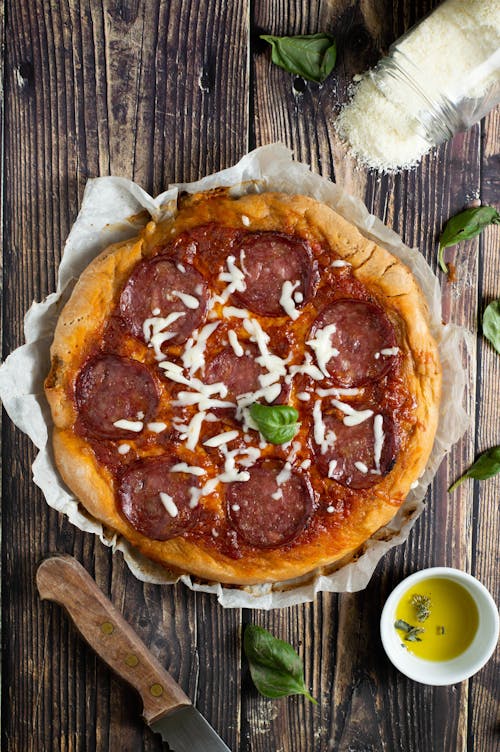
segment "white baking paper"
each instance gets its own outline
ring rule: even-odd
[[[271,609],[313,600],[317,591],[352,592],[365,588],[379,560],[391,548],[406,540],[413,524],[423,510],[425,493],[444,455],[465,431],[469,421],[462,407],[467,376],[462,366],[462,354],[473,337],[461,327],[441,324],[441,295],[438,280],[418,250],[408,248],[395,233],[367,211],[364,204],[327,179],[311,172],[308,166],[293,160],[291,151],[281,144],[270,144],[249,153],[235,166],[193,183],[173,185],[154,199],[135,183],[124,178],[106,177],[88,180],[80,212],[67,240],[60,266],[57,291],[40,303],[33,303],[25,318],[25,344],[11,354],[0,369],[0,394],[7,412],[15,424],[29,436],[40,451],[33,464],[33,479],[43,492],[49,505],[66,515],[71,522],[82,530],[96,534],[106,544],[122,552],[130,569],[139,579],[154,583],[173,583],[178,579],[143,557],[126,541],[117,536],[110,537],[100,524],[89,516],[59,478],[52,456],[50,411],[44,395],[43,381],[50,368],[49,351],[57,318],[79,275],[94,257],[109,244],[134,236],[150,216],[156,221],[176,214],[176,197],[180,191],[194,192],[225,186],[238,195],[249,192],[276,191],[308,195],[330,206],[368,236],[397,256],[412,270],[428,301],[433,334],[438,342],[443,370],[443,397],[436,440],[425,472],[391,523],[376,533],[351,560],[291,582],[237,588],[204,582],[186,575],[179,577],[191,590],[214,593],[222,606]]]

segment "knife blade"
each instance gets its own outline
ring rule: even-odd
[[[159,733],[173,752],[232,752],[203,717],[194,707],[189,698],[149,650],[120,613],[104,595],[95,582],[77,560],[70,556],[61,554],[47,558],[37,567],[36,582],[41,598],[54,601],[65,608],[82,636],[94,650],[114,671],[140,694],[143,705],[142,717],[155,733]]]

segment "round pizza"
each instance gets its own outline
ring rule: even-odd
[[[306,196],[265,193],[233,197],[228,189],[180,196],[176,216],[160,223],[149,222],[137,238],[110,246],[85,269],[60,317],[51,350],[51,369],[45,384],[54,422],[53,441],[56,463],[65,482],[92,516],[171,572],[192,574],[204,580],[241,585],[288,580],[345,559],[393,517],[427,464],[438,420],[441,374],[436,344],[429,331],[427,305],[410,271],[394,256],[368,239],[330,208]]]

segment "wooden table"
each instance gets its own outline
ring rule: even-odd
[[[427,1],[281,0],[2,0],[6,35],[3,175],[4,265],[4,356],[23,342],[22,318],[33,299],[39,300],[54,289],[63,242],[75,220],[87,178],[110,174],[133,178],[154,194],[172,180],[192,180],[232,164],[254,146],[281,139],[318,172],[342,183],[411,245],[417,245],[435,267],[436,237],[445,220],[475,198],[498,205],[500,172],[497,156],[500,120],[498,111],[424,160],[417,170],[393,177],[369,175],[344,156],[331,125],[353,75],[373,63],[395,38],[437,3]],[[378,619],[386,595],[406,574],[431,565],[450,565],[471,571],[498,597],[500,577],[498,563],[500,477],[481,484],[468,482],[451,496],[445,489],[482,448],[499,443],[500,405],[498,396],[500,358],[478,334],[468,361],[470,380],[465,407],[472,417],[471,428],[443,463],[428,497],[428,507],[406,544],[386,555],[364,593],[319,596],[315,603],[269,613],[221,609],[212,596],[191,593],[187,588],[143,585],[94,536],[82,533],[48,506],[30,478],[34,450],[27,438],[3,420],[3,749],[16,752],[161,750],[161,742],[141,723],[139,702],[86,647],[59,606],[40,602],[33,582],[37,564],[47,552],[69,552],[80,560],[231,747],[242,752],[450,752],[499,750],[498,656],[467,683],[436,689],[405,680],[386,660],[378,634]],[[252,687],[241,649],[241,631],[250,622],[263,625],[299,648],[317,708],[298,697],[275,702],[260,698]],[[483,307],[499,294],[498,231],[493,230],[455,250],[459,282],[443,287],[443,316],[476,332]],[[258,33],[310,33],[328,29],[338,38],[339,54],[337,69],[324,85],[308,84],[273,66]]]

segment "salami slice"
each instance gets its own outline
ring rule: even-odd
[[[235,482],[228,485],[226,491],[226,498],[228,515],[239,536],[247,543],[258,548],[268,548],[281,546],[296,538],[304,528],[312,509],[313,502],[312,491],[306,479],[295,472],[286,470],[283,462],[279,460],[264,459],[259,461],[249,470],[250,476],[249,481]]]
[[[117,439],[130,438],[137,434],[133,431],[113,425],[119,421],[146,422],[152,419],[156,411],[158,403],[158,395],[155,383],[147,367],[135,360],[111,354],[102,354],[87,362],[77,378],[75,389],[75,396],[80,418],[85,426],[93,435],[108,439]]]
[[[244,354],[238,357],[231,347],[224,348],[206,365],[204,380],[207,384],[222,382],[228,387],[228,395],[226,399],[233,401],[240,395],[260,389],[259,376],[266,372],[254,359],[260,354],[255,345],[244,346]]]
[[[373,303],[352,299],[339,299],[323,310],[314,323],[309,336],[309,341],[321,339],[321,331],[330,326],[329,345],[332,355],[328,358],[329,351],[316,345],[316,357],[321,368],[320,356],[327,362],[322,364],[336,385],[344,387],[357,387],[382,378],[394,364],[397,351],[394,327],[383,310]]]
[[[119,305],[120,313],[134,336],[144,340],[143,326],[145,321],[153,317],[167,318],[169,314],[182,313],[182,315],[170,324],[167,329],[175,335],[168,340],[166,344],[180,344],[186,341],[194,329],[198,328],[205,318],[209,297],[207,284],[203,276],[190,264],[178,262],[160,255],[139,263],[128,280],[121,293]]]
[[[170,455],[166,457],[158,457],[142,459],[133,464],[123,475],[117,494],[119,507],[124,516],[137,531],[154,540],[166,540],[180,535],[194,526],[199,516],[199,507],[190,508],[190,488],[197,488],[200,480],[191,474],[170,471],[172,467],[178,460]]]
[[[331,415],[322,415],[326,430],[325,435],[332,431],[336,437],[335,442],[323,454],[319,445],[312,440],[316,455],[316,464],[321,474],[353,489],[367,489],[380,482],[382,477],[388,474],[394,465],[397,453],[394,422],[386,416],[373,416],[354,426],[344,425],[343,420]],[[379,424],[382,417],[382,423],[379,427],[377,443],[375,437],[375,419]]]
[[[260,315],[276,317],[287,315],[280,302],[283,291],[283,285],[287,281],[294,285],[293,292],[300,301],[295,303],[296,308],[303,306],[312,297],[315,272],[312,252],[307,242],[277,232],[257,232],[246,235],[239,246],[234,248],[236,258],[245,274],[244,280],[246,285],[246,290],[233,294],[240,304]]]

